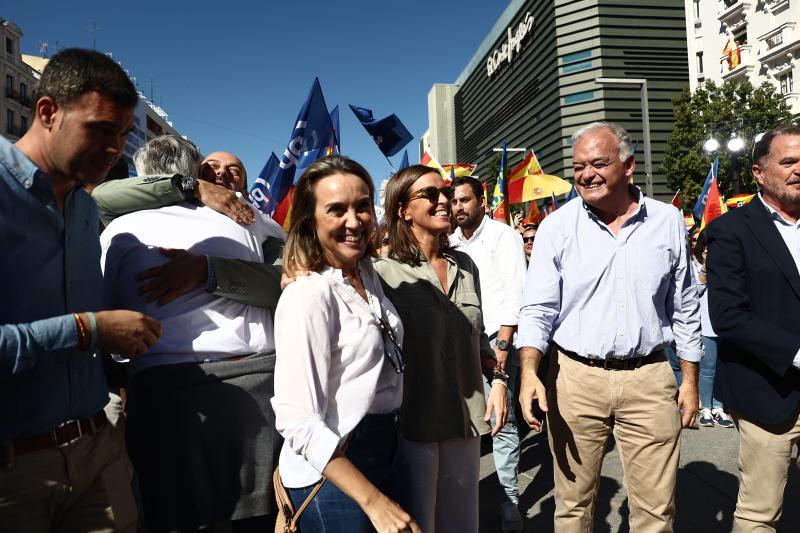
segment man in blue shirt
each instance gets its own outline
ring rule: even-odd
[[[5,531],[44,531],[52,529],[83,531],[107,531],[118,529],[115,520],[116,505],[130,506],[130,493],[110,499],[108,489],[121,448],[102,412],[109,393],[98,350],[132,356],[142,354],[159,339],[161,324],[141,313],[121,310],[101,312],[102,292],[97,210],[93,201],[80,187],[100,182],[122,153],[138,99],[136,90],[122,69],[111,58],[93,51],[68,48],[52,58],[42,73],[31,128],[14,146],[0,138],[0,245],[3,251],[0,274],[7,281],[0,304],[0,447],[0,523]]]
[[[690,269],[685,224],[677,208],[646,197],[630,183],[635,167],[629,133],[615,124],[600,121],[579,129],[573,136],[573,171],[579,198],[567,203],[543,221],[536,235],[536,252],[529,267],[519,322],[521,376],[520,400],[525,420],[537,430],[541,424],[532,411],[534,399],[547,414],[549,441],[554,463],[555,529],[558,533],[590,531],[605,446],[612,430],[621,455],[630,511],[629,530],[671,532],[675,515],[675,494],[681,428],[692,426],[698,407],[698,362],[702,356],[699,305]],[[664,350],[674,340],[684,380],[678,389]],[[544,384],[537,376],[538,364],[551,341],[556,347]]]

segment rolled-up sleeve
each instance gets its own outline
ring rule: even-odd
[[[699,301],[695,281],[691,271],[689,245],[686,235],[685,225],[679,212],[675,210],[676,223],[674,229],[675,248],[677,252],[677,257],[674,264],[671,285],[668,292],[668,312],[671,311],[670,321],[676,346],[676,353],[678,357],[686,361],[697,362],[703,357],[703,351],[701,337],[701,322]]]
[[[272,402],[276,417],[276,428],[284,438],[287,445],[306,460],[319,473],[323,472],[339,443],[340,437],[334,430],[327,426],[324,420],[329,391],[329,374],[331,347],[330,315],[332,310],[331,293],[324,294],[306,278],[300,277],[285,289],[277,308],[275,319],[275,342],[277,355],[275,377],[275,393]]]
[[[527,272],[518,325],[517,348],[532,347],[546,352],[552,329],[561,309],[561,279],[560,256],[556,244],[558,238],[555,226],[544,221],[537,232],[535,246]]]

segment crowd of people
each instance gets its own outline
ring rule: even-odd
[[[673,531],[681,430],[699,424],[739,428],[740,489],[735,514],[736,531],[773,531],[781,515],[787,471],[800,438],[800,337],[793,326],[795,309],[800,311],[800,128],[769,131],[755,146],[753,171],[760,188],[758,198],[688,237],[682,215],[672,206],[647,197],[629,182],[636,168],[628,132],[611,122],[581,126],[572,137],[576,197],[535,226],[511,227],[489,217],[480,181],[468,176],[447,185],[437,170],[415,164],[392,175],[386,186],[383,228],[377,228],[374,182],[364,166],[342,155],[326,156],[307,167],[295,186],[289,232],[247,202],[247,171],[237,155],[219,150],[205,157],[187,140],[169,135],[148,141],[133,157],[138,177],[103,181],[121,156],[139,96],[125,73],[113,60],[92,50],[66,49],[52,58],[41,75],[32,127],[15,145],[0,138],[0,239],[5,253],[0,272],[10,283],[0,308],[0,527],[4,531],[263,531],[285,522],[306,532],[478,532],[481,438],[490,438],[498,477],[497,496],[503,532],[521,532],[525,525],[519,502],[520,424],[547,434],[553,460],[556,532],[591,531],[603,453],[613,432],[623,463],[632,531]]]

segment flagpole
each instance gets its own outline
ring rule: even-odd
[[[381,150],[381,154],[382,153],[389,164],[393,174],[397,172],[396,171],[393,165],[388,156],[386,156]]]

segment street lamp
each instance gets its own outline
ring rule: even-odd
[[[640,94],[643,128],[645,164],[645,190],[647,197],[653,198],[653,192],[652,161],[649,114],[647,80],[634,78],[613,78],[597,77],[594,81],[600,85],[638,85],[640,88]]]

